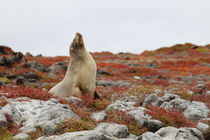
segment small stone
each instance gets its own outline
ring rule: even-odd
[[[163,125],[163,123],[158,120],[150,119],[152,120],[145,121],[144,126],[149,130],[147,131],[154,132],[155,132],[160,129]]]
[[[49,71],[52,73],[59,73],[60,71],[67,70],[68,64],[65,62],[56,62],[56,63],[51,66],[50,65]]]
[[[147,133],[143,133],[138,139],[139,140],[165,140],[157,134],[150,132],[145,132]],[[169,139],[168,138],[168,140],[169,140]]]
[[[110,73],[104,70],[100,70],[96,72],[98,73],[96,74],[107,75],[107,76],[112,74],[110,74]]]
[[[22,133],[20,133],[14,136],[13,137],[14,140],[26,140],[30,139],[30,136],[28,134]]]
[[[200,130],[205,132],[206,131],[209,129],[209,125],[204,123],[199,122],[197,125],[198,129],[200,129]]]
[[[13,79],[17,78],[17,75],[15,74],[11,74],[6,77],[9,79]]]
[[[99,112],[97,113],[93,113],[91,116],[91,118],[95,120],[96,121],[101,121],[106,119],[107,117],[106,113],[104,112]]]
[[[163,138],[165,139],[172,140],[175,138],[178,131],[178,129],[174,127],[169,126],[167,127],[160,128],[157,132],[154,132],[159,135]]]
[[[102,123],[98,124],[96,128],[93,130],[96,131],[106,134],[111,135],[118,138],[126,138],[129,134],[127,127],[125,125],[121,125],[113,123]]]
[[[24,78],[29,79],[39,79],[37,75],[33,72],[24,72],[23,75]]]
[[[19,85],[24,84],[24,77],[20,76],[21,77],[18,77],[16,81],[16,85]]]
[[[123,111],[135,109],[135,107],[133,105],[136,103],[134,102],[130,102],[120,101],[118,100],[108,106],[106,109],[106,111]]]
[[[187,140],[205,140],[202,133],[198,130],[195,128],[180,128],[176,135],[176,137],[175,137],[177,140],[185,138]]]
[[[150,120],[151,118],[151,116],[147,114],[144,113],[145,109],[146,111],[147,109],[143,107],[139,107],[134,110],[127,112],[127,114],[131,115],[139,125],[144,126],[146,121]]]
[[[155,94],[150,94],[150,95],[146,97],[143,103],[143,106],[148,105],[155,102],[159,97]]]
[[[56,130],[56,125],[50,122],[45,123],[42,127],[42,131],[44,135],[51,135],[55,134]]]
[[[108,81],[104,80],[99,80],[96,82],[97,86],[102,86],[107,87],[105,86],[114,87],[120,87],[120,88],[130,85],[130,83],[128,82],[123,81],[123,80],[116,81],[106,80]]]
[[[183,99],[178,98],[174,99],[170,101],[164,105],[162,105],[160,106],[166,109],[170,108],[175,109],[178,111],[184,111],[191,103],[192,102]]]

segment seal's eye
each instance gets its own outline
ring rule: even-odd
[[[73,47],[72,48],[71,46],[70,51],[73,51]]]

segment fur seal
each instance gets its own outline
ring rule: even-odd
[[[84,94],[90,94],[94,96],[96,98],[100,98],[96,92],[95,93],[96,73],[97,69],[96,64],[93,58],[90,54],[86,49],[83,40],[82,36],[80,33],[76,33],[75,37],[72,42],[69,50],[71,59],[70,60],[67,71],[63,80],[49,90],[49,92],[54,93],[55,93],[56,96],[61,97],[69,97],[73,95]]]

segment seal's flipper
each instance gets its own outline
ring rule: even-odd
[[[95,90],[94,95],[94,99],[98,99],[102,100],[102,99]]]

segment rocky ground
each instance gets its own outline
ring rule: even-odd
[[[29,53],[24,55],[19,52],[14,52],[11,48],[4,46],[0,46],[0,139],[6,140],[15,139],[31,140],[35,139],[42,140],[49,140],[53,139],[60,140],[74,139],[83,140],[113,140],[117,139],[126,140],[206,140],[210,139],[210,45],[202,46],[187,43],[185,44],[178,44],[167,48],[163,48],[153,51],[146,51],[141,54],[137,54],[123,53],[113,54],[109,52],[93,53],[92,54],[97,64],[97,91],[103,100],[94,100],[94,98],[88,95],[84,96],[80,95],[68,98],[60,99],[47,92],[47,91],[64,77],[69,61],[69,57],[65,56],[53,57],[33,56]]]

